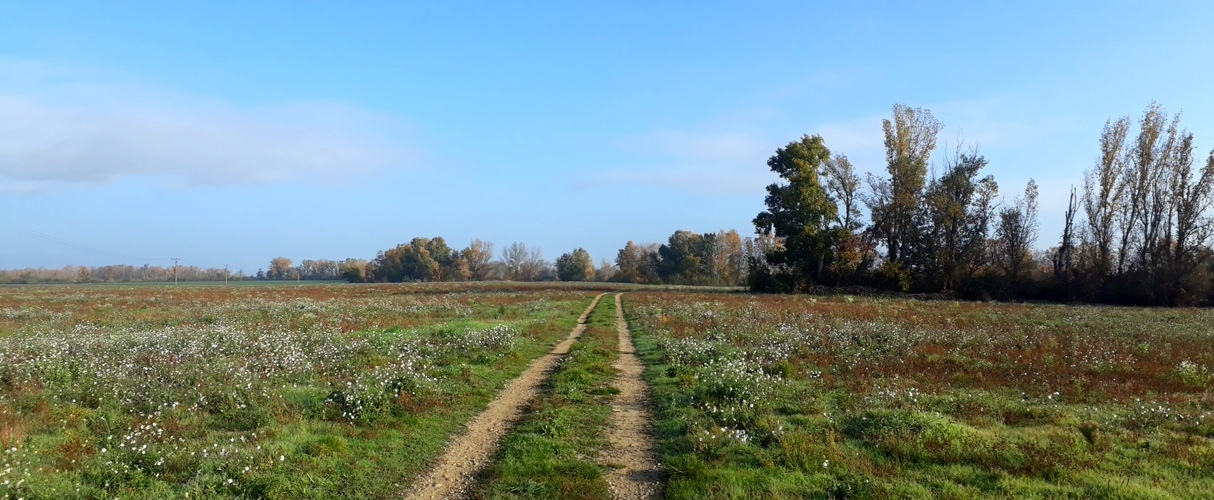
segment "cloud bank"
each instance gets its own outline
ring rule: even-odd
[[[0,61],[0,191],[36,191],[70,184],[97,185],[124,177],[159,177],[190,185],[260,184],[293,181],[333,182],[379,169],[405,167],[415,155],[401,141],[408,128],[397,120],[353,106],[322,102],[301,102],[262,106],[242,106],[224,100],[181,93],[149,85],[135,84],[91,71],[79,71],[26,62]]]

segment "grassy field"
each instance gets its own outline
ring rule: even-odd
[[[799,498],[814,497],[941,498],[1006,497],[1145,498],[1214,498],[1214,311],[908,301],[894,299],[641,293],[626,295],[626,308],[658,402],[656,425],[668,475],[667,495],[672,498]]]
[[[399,494],[444,446],[447,437],[494,396],[499,387],[566,334],[595,293],[572,287],[520,287],[501,284],[479,287],[445,285],[240,287],[173,287],[0,287],[0,497],[55,498],[275,497],[389,497]]]
[[[765,296],[675,288],[625,287],[624,306],[657,404],[654,424],[670,498],[970,498],[975,497],[1214,498],[1214,311],[912,301],[888,298]],[[398,496],[444,447],[446,440],[528,364],[566,336],[601,285],[475,284],[251,286],[0,286],[0,498],[77,498],[261,497],[378,498]],[[616,344],[611,301],[603,301],[573,348],[480,479],[475,495],[492,498],[569,496],[607,498],[602,467],[594,458],[604,444]]]

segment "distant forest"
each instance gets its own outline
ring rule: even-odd
[[[845,291],[853,293],[910,293],[979,300],[1039,300],[1173,306],[1214,305],[1214,213],[1214,151],[1198,166],[1193,134],[1180,127],[1180,114],[1170,116],[1158,103],[1151,103],[1137,121],[1128,116],[1105,122],[1093,165],[1085,172],[1083,185],[1072,188],[1063,218],[1063,233],[1049,239],[1048,249],[1038,251],[1038,187],[1032,179],[1010,199],[1001,196],[994,176],[982,174],[989,162],[976,147],[950,150],[929,170],[941,124],[929,110],[897,104],[883,124],[886,174],[861,177],[844,154],[832,154],[821,136],[804,136],[775,151],[766,164],[781,180],[766,187],[765,210],[754,217],[755,237],[742,237],[735,229],[713,233],[675,231],[665,243],[626,243],[611,260],[595,261],[580,247],[548,262],[537,249],[515,241],[496,255],[494,244],[474,239],[465,249],[452,249],[442,237],[418,238],[378,253],[374,259],[293,261],[279,256],[253,275],[193,267],[113,266],[0,271],[0,283],[29,283],[261,280],[343,280],[351,282],[510,280],[606,281],[698,285],[745,285],[757,292],[798,293]]]

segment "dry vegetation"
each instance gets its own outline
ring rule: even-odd
[[[59,498],[136,497],[384,497],[400,493],[440,450],[453,432],[492,397],[504,383],[566,333],[594,293],[572,288],[434,285],[344,286],[176,287],[0,287],[0,491],[0,496]]]
[[[1209,311],[966,303],[875,299],[669,294],[629,294],[630,321],[651,366],[667,468],[672,472],[667,492],[673,498],[849,496],[876,497],[1070,496],[1189,497],[1209,495],[1214,486],[1214,355],[1214,314]]]
[[[1214,311],[1000,304],[851,297],[764,296],[634,288],[624,296],[625,309],[653,391],[657,435],[669,498],[720,498],[1061,496],[1159,498],[1208,496],[1214,486]],[[498,284],[272,286],[0,287],[0,496],[70,498],[123,497],[383,497],[397,495],[436,457],[452,434],[528,364],[566,334],[596,291],[589,286]],[[610,307],[595,313],[592,332],[559,371],[476,491],[485,496],[543,496],[583,477],[586,497],[605,496],[600,470],[588,460],[601,445],[611,348]],[[550,461],[555,445],[570,446],[559,462]],[[570,474],[567,467],[586,461],[584,474]]]

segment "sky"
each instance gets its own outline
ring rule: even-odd
[[[846,154],[861,172],[884,173],[881,123],[896,102],[929,109],[943,124],[933,165],[959,146],[980,148],[1007,204],[1033,179],[1040,185],[1040,249],[1057,244],[1070,186],[1078,186],[1097,156],[1100,131],[1108,119],[1139,115],[1156,100],[1194,133],[1201,161],[1214,146],[1214,36],[1208,28],[1214,1],[949,2],[226,2],[5,2],[0,5],[0,269],[120,264],[189,265],[255,272],[280,255],[294,260],[366,258],[418,236],[441,236],[458,249],[477,237],[503,248],[516,240],[540,249],[548,260],[579,247],[610,261],[626,242],[664,242],[675,230],[753,232],[752,218],[763,209],[764,186],[777,180],[764,164],[776,149],[807,134],[820,134],[832,152]]]

